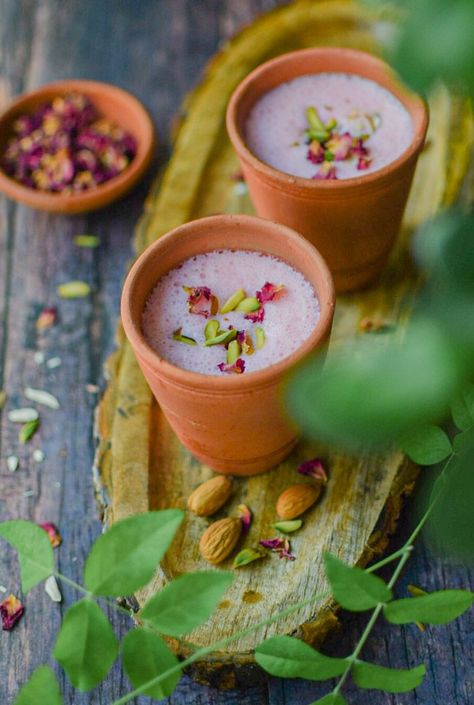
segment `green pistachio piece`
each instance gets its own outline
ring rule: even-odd
[[[334,160],[334,154],[329,150],[325,150],[324,155],[324,157],[325,161],[329,161],[330,162]]]
[[[233,562],[233,567],[238,568],[265,557],[265,555],[262,551],[255,549],[247,548],[240,551],[236,556]]]
[[[37,430],[39,426],[39,419],[35,419],[24,424],[21,428],[19,434],[19,442],[23,444],[27,443],[30,440]]]
[[[208,321],[205,327],[204,334],[205,332],[205,340],[209,340],[214,338],[217,336],[219,329],[219,320],[213,319]]]
[[[90,291],[90,286],[86,282],[80,281],[71,281],[66,283],[62,284],[57,287],[57,291],[60,297],[65,299],[69,299],[82,298],[89,295]]]
[[[321,132],[325,132],[325,127],[319,116],[317,109],[313,106],[311,106],[306,109],[305,114],[307,120],[309,124],[311,129]]]
[[[301,519],[292,520],[277,522],[272,524],[271,526],[279,531],[283,533],[292,533],[300,529],[303,523]]]
[[[224,304],[221,310],[221,313],[224,314],[234,310],[238,305],[241,301],[245,299],[246,295],[245,291],[243,289],[239,289],[232,294]]]
[[[325,130],[329,131],[330,132],[336,128],[337,126],[337,121],[335,118],[331,118],[325,125]]]
[[[257,327],[255,330],[256,345],[257,349],[262,349],[265,344],[265,342],[266,338],[264,329],[261,327]]]
[[[321,143],[325,142],[329,139],[330,135],[329,131],[322,130],[308,129],[305,133],[306,137],[311,140],[315,140]]]
[[[180,328],[175,331],[174,332],[172,338],[177,341],[180,342],[193,346],[197,345],[197,344],[196,340],[188,336],[184,335],[182,335],[181,331],[182,329]]]
[[[207,339],[204,344],[206,346],[210,346],[222,344],[226,344],[228,342],[233,340],[237,335],[237,329],[231,329],[220,333],[215,338]]]
[[[247,313],[255,311],[260,309],[261,305],[256,297],[247,297],[242,300],[237,306],[235,310]]]
[[[74,244],[79,247],[88,248],[97,248],[100,244],[100,238],[96,236],[84,234],[85,235],[78,235],[74,237]]]
[[[240,344],[237,340],[233,340],[229,343],[228,347],[226,359],[227,364],[234,364],[239,357],[241,350]]]

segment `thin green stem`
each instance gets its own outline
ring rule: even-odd
[[[144,692],[149,688],[158,684],[169,676],[181,671],[185,668],[209,653],[223,648],[239,638],[252,633],[258,629],[273,623],[316,601],[323,599],[330,595],[330,590],[313,596],[290,607],[254,625],[252,625],[212,644],[210,646],[199,649],[178,665],[173,667],[117,700],[110,705],[123,705]]]
[[[129,610],[121,605],[116,601],[103,597],[96,596],[78,583],[59,572],[54,570],[54,576],[58,578],[63,582],[67,584],[83,594],[88,598],[98,600],[96,601],[103,600],[110,606],[114,609],[130,617],[131,615]]]
[[[388,584],[389,589],[393,588],[410,556],[413,549],[413,544],[427,521],[443,490],[442,482],[425,512],[405,543],[400,549],[378,563],[373,565],[367,572],[372,572],[378,568],[400,557],[399,563],[396,567]],[[377,604],[353,652],[347,659],[347,667],[333,690],[333,694],[338,694],[347,679],[352,668],[359,656],[383,608],[385,603],[382,602]],[[447,460],[441,473],[439,479],[443,477],[455,455],[453,452]]]

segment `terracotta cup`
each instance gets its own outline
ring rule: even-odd
[[[422,149],[428,124],[428,115],[424,102],[400,84],[388,65],[368,53],[346,48],[324,47],[296,51],[282,55],[259,66],[243,80],[232,95],[227,111],[227,130],[236,151],[258,215],[286,224],[301,233],[317,247],[328,263],[338,292],[349,291],[369,284],[383,269],[399,229],[418,157]],[[374,81],[397,97],[409,112],[413,121],[414,135],[410,146],[394,161],[377,171],[358,177],[342,180],[315,180],[293,176],[278,170],[259,160],[245,144],[244,132],[246,119],[251,108],[262,95],[278,85],[299,76],[319,72],[339,72],[355,74]]]
[[[310,243],[288,227],[255,217],[240,215],[218,215],[193,221],[176,228],[149,246],[132,267],[124,285],[121,308],[123,324],[142,370],[163,412],[182,443],[200,460],[220,472],[241,475],[252,475],[266,471],[285,457],[297,442],[297,431],[285,416],[280,396],[280,384],[286,373],[311,352],[322,346],[330,334],[335,303],[335,296],[331,275],[322,257]],[[311,334],[298,349],[284,359],[261,370],[237,375],[207,375],[182,369],[161,358],[146,342],[141,329],[141,317],[147,298],[159,279],[177,265],[192,256],[222,248],[263,252],[279,257],[301,272],[314,287],[320,302],[321,312],[319,322]]]

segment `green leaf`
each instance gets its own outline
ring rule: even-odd
[[[471,607],[474,602],[474,593],[466,590],[454,589],[450,590],[441,590],[422,596],[396,600],[388,604],[384,608],[385,617],[394,624],[405,624],[413,622],[419,622],[431,624],[444,624],[458,617]]]
[[[324,559],[326,572],[331,588],[334,599],[344,608],[353,611],[362,611],[370,609],[381,603],[389,601],[392,595],[391,591],[382,579],[357,567],[351,567],[329,553],[324,553]]]
[[[341,694],[337,693],[330,693],[315,701],[309,705],[348,705],[347,701]]]
[[[157,629],[167,635],[176,636],[187,634],[202,623],[207,620],[217,606],[224,593],[234,579],[232,573],[221,571],[201,571],[182,575],[171,582],[148,600],[140,613],[140,618],[149,622]]]
[[[96,540],[86,562],[84,576],[85,585],[94,595],[119,596],[129,595],[147,583],[152,578],[158,564],[168,548],[183,518],[183,513],[177,508],[143,513],[123,520],[115,524],[104,534]]]
[[[426,670],[423,664],[411,669],[393,669],[363,662],[358,662],[353,665],[352,672],[353,680],[360,688],[371,689],[377,689],[392,693],[399,693],[408,691],[413,689],[420,685],[423,680]]]
[[[420,424],[436,423],[447,410],[458,387],[463,370],[460,361],[464,361],[462,354],[450,336],[444,334],[443,330],[430,320],[418,318],[410,323],[403,343],[381,347],[364,338],[343,351],[329,355],[324,365],[320,356],[300,367],[291,380],[287,390],[288,409],[308,436],[357,451],[370,446],[385,446],[399,439],[402,434]],[[375,394],[367,394],[368,390],[376,390]]]
[[[12,546],[17,550],[20,568],[22,589],[25,594],[38,583],[50,576],[54,571],[54,554],[48,536],[45,531],[34,523],[22,520],[13,520],[0,523],[0,535]]]
[[[474,544],[473,540],[474,532],[474,476],[472,462],[474,455],[474,433],[469,434],[466,430],[462,435],[465,442],[456,452],[454,459],[447,470],[437,480],[437,489],[433,493],[440,491],[437,501],[433,509],[426,529],[434,540],[436,545],[436,550],[445,552],[461,561],[473,563],[474,559]]]
[[[452,448],[450,440],[444,430],[437,426],[424,426],[415,429],[404,434],[400,441],[402,448],[412,461],[421,465],[430,465],[438,463],[447,458],[452,452]]]
[[[38,705],[42,703],[49,705],[64,705],[55,676],[51,668],[47,666],[39,666],[33,673],[28,681],[23,686],[15,698],[14,705]]]
[[[85,598],[72,605],[67,611],[62,623],[53,652],[54,658],[61,664],[75,688],[83,692],[88,690],[99,684],[109,671],[118,653],[118,643],[108,619],[96,603],[89,599]]]
[[[79,247],[86,248],[97,248],[100,244],[100,238],[96,236],[92,235],[82,234],[84,235],[78,235],[74,237],[74,244]]]
[[[457,453],[461,452],[464,448],[468,448],[474,445],[474,428],[472,427],[459,433],[454,437],[453,441],[453,445],[454,449]]]
[[[325,680],[342,674],[347,666],[347,660],[329,657],[317,651],[298,639],[287,636],[277,636],[268,639],[261,643],[255,650],[255,660],[263,669],[272,675],[284,678],[303,678],[311,680]]]
[[[474,426],[474,385],[470,384],[454,401],[451,408],[452,416],[455,424],[461,431],[465,431]]]
[[[123,662],[125,670],[134,688],[138,688],[166,671],[179,665],[179,661],[160,637],[144,628],[137,628],[128,632],[125,636],[122,643]],[[171,695],[180,679],[182,671],[178,670],[162,681],[147,688],[143,693],[155,699],[160,700]]]
[[[425,91],[435,82],[443,80],[452,84],[474,90],[474,43],[472,39],[472,28],[474,24],[474,3],[470,0],[453,0],[448,6],[444,0],[412,0],[394,55],[391,60],[406,82],[417,91]]]

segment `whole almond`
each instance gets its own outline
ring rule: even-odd
[[[200,552],[203,558],[212,564],[216,564],[220,563],[228,557],[235,547],[241,534],[242,528],[242,523],[240,519],[227,517],[211,524],[204,533],[201,538],[199,546]]]
[[[282,492],[277,501],[276,510],[279,517],[283,520],[291,520],[297,518],[313,505],[319,497],[321,490],[321,485],[303,484],[298,484],[289,488]]]
[[[197,487],[188,498],[187,506],[193,512],[199,516],[209,516],[217,512],[228,500],[232,494],[233,486],[231,479],[225,476],[215,476]]]

